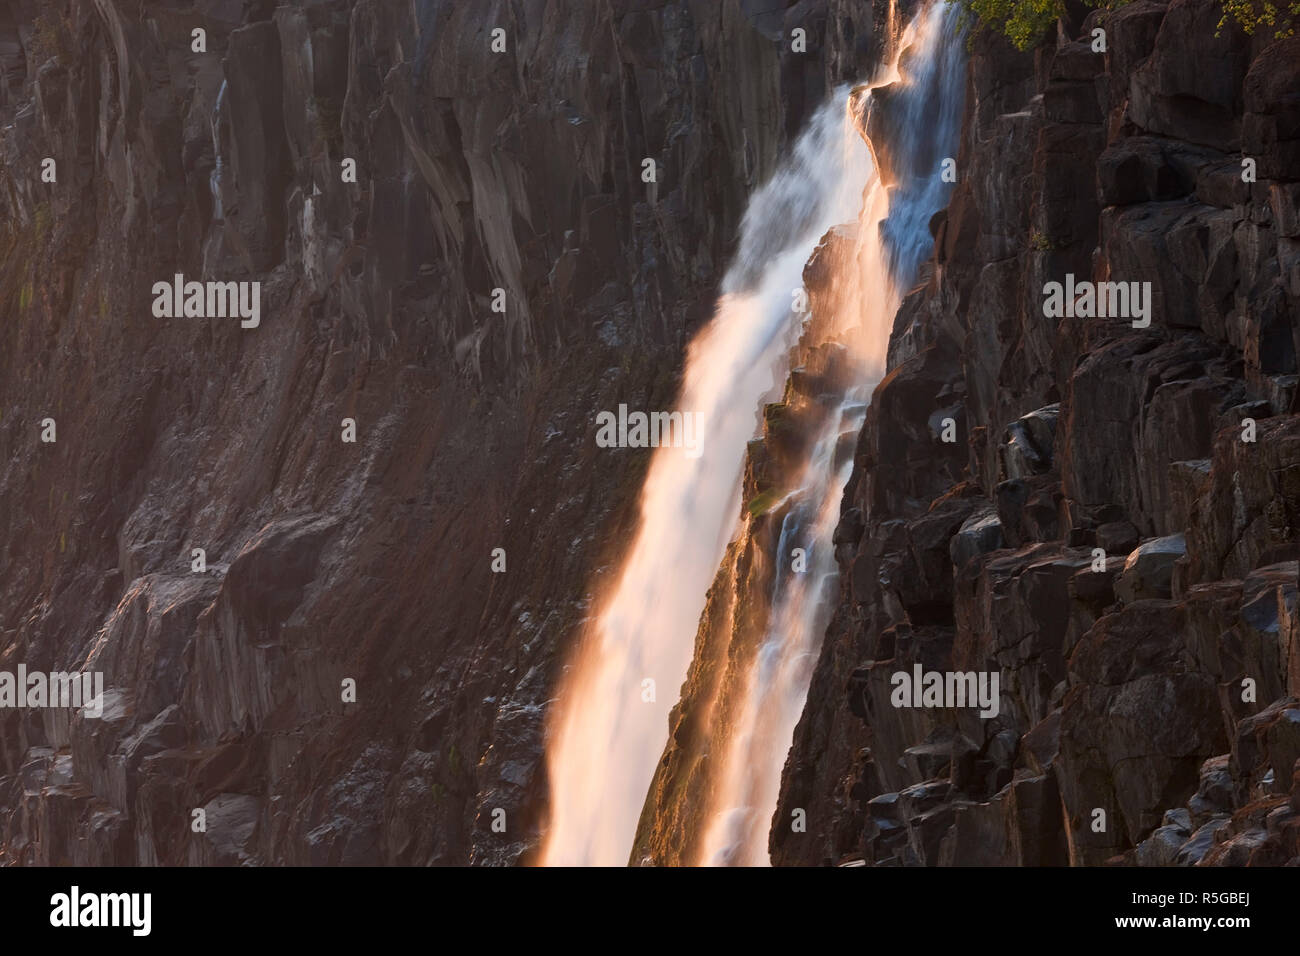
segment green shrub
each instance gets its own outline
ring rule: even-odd
[[[1061,246],[1045,234],[1036,230],[1032,230],[1029,239],[1030,248],[1036,251],[1051,251]]]
[[[1062,0],[949,0],[949,2],[962,2],[981,25],[1003,32],[1017,49],[1025,50],[1035,45],[1063,12],[1064,6]]]
[[[1018,49],[1025,50],[1037,44],[1064,12],[1064,0],[947,0],[960,3],[984,26],[1002,32]],[[1271,30],[1275,39],[1293,36],[1300,25],[1300,0],[1284,0],[1280,5],[1264,0],[1221,0],[1223,14],[1218,24],[1220,31],[1233,21],[1251,36],[1261,29]],[[1088,6],[1114,9],[1126,4],[1132,0],[1082,0]]]
[[[748,511],[751,517],[757,518],[767,513],[781,498],[780,493],[775,490],[768,490],[761,493],[752,498],[748,505]]]
[[[1253,35],[1262,28],[1272,31],[1274,38],[1285,38],[1294,36],[1300,24],[1300,0],[1292,0],[1279,5],[1261,0],[1223,0],[1224,14],[1218,25],[1221,31],[1228,23],[1229,19],[1235,20],[1248,35]]]

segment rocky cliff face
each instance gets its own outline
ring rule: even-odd
[[[0,14],[0,670],[102,671],[105,713],[0,709],[0,861],[7,863],[507,863],[530,859],[543,810],[542,723],[570,643],[627,536],[646,453],[595,448],[598,409],[669,406],[685,341],[707,316],[746,200],[832,83],[869,76],[879,53],[880,6],[847,0],[530,3],[14,1]],[[1296,587],[1300,428],[1295,401],[1300,249],[1300,47],[1214,32],[1219,12],[1206,2],[1137,2],[1105,19],[1077,20],[1035,56],[976,41],[955,200],[934,223],[938,249],[891,338],[891,374],[873,398],[836,540],[844,587],[786,770],[778,822],[805,807],[809,832],[772,831],[775,862],[1284,862],[1297,856],[1300,642]],[[1044,318],[1041,288],[1065,276],[1153,283],[1151,328],[1120,320]],[[998,671],[1001,713],[891,707],[889,675],[924,668]],[[185,279],[261,282],[261,320],[155,317],[153,283]],[[808,55],[785,42],[796,25],[808,30]],[[1090,51],[1093,26],[1106,29],[1107,53]]]
[[[0,304],[0,662],[5,670],[100,670],[107,686],[104,717],[19,709],[0,711],[0,860],[11,863],[506,863],[529,858],[545,788],[540,759],[543,715],[593,584],[619,551],[648,453],[595,448],[595,412],[618,406],[669,407],[685,340],[707,315],[746,199],[831,83],[867,73],[877,45],[871,3],[643,2],[195,2],[17,0],[0,11]],[[234,318],[156,318],[152,285],[180,273],[188,280],[261,282],[261,324],[246,329]],[[808,30],[808,56],[790,54],[793,27]],[[643,182],[644,159],[655,160],[655,183]]]
[[[935,217],[936,253],[924,279],[897,314],[888,375],[874,393],[836,539],[842,575],[841,597],[787,764],[770,844],[775,863],[822,864],[858,859],[882,865],[1006,864],[1295,864],[1300,857],[1300,662],[1300,427],[1295,356],[1300,349],[1300,41],[1215,33],[1220,10],[1207,0],[1144,1],[1063,21],[1059,35],[1032,54],[1019,54],[983,33],[973,44],[957,192],[947,212]],[[985,672],[1000,677],[999,714],[987,720],[971,707],[894,707],[892,675],[925,671]],[[1046,317],[1045,284],[1076,281],[1151,282],[1150,327],[1136,329],[1129,317]],[[792,809],[807,810],[808,833],[790,832]],[[1106,51],[1094,53],[1095,28],[1104,30]]]

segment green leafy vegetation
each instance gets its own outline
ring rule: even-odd
[[[749,515],[756,518],[768,512],[780,499],[781,495],[775,490],[768,490],[761,493],[752,498],[748,505]]]
[[[1029,238],[1029,242],[1030,248],[1036,251],[1051,251],[1058,248],[1061,248],[1063,244],[1057,243],[1045,234],[1033,229]]]
[[[980,24],[1004,33],[1017,49],[1024,50],[1036,45],[1064,10],[1063,0],[948,0],[962,3]]]
[[[1026,50],[1040,42],[1065,10],[1064,0],[947,0],[959,3],[983,26],[1003,33],[1018,49]],[[1274,38],[1292,37],[1300,23],[1300,0],[1286,0],[1281,4],[1260,0],[1221,0],[1223,14],[1218,24],[1220,31],[1234,22],[1246,33],[1252,35],[1261,30],[1271,31]],[[1124,6],[1132,0],[1082,0],[1086,5],[1111,10]]]
[[[1250,36],[1260,30],[1271,31],[1274,38],[1286,38],[1294,36],[1300,24],[1300,0],[1294,0],[1288,3],[1276,4],[1259,0],[1223,0],[1224,14],[1218,25],[1221,31],[1232,19]]]

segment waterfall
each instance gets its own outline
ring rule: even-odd
[[[227,80],[223,78],[214,106],[210,124],[214,154],[214,167],[210,175],[210,189],[213,199],[213,223],[222,222],[224,218],[221,184],[223,165],[220,131],[221,112],[227,88]]]
[[[960,32],[952,22],[955,5],[940,2],[923,9],[901,38],[896,59],[855,105],[870,129],[876,91],[888,89],[889,128],[897,132],[887,143],[871,145],[893,181],[888,183],[883,167],[871,176],[852,253],[837,268],[829,305],[837,333],[851,342],[867,381],[848,388],[818,434],[804,474],[782,526],[768,628],[751,663],[738,715],[731,726],[714,728],[715,738],[727,737],[722,769],[714,777],[712,806],[699,863],[707,865],[767,865],[768,830],[771,825],[790,825],[790,821],[773,821],[782,770],[796,724],[803,709],[815,660],[832,610],[837,573],[831,542],[843,489],[852,470],[852,460],[836,463],[835,452],[842,433],[856,435],[862,425],[866,398],[882,374],[894,315],[932,245],[927,222],[946,203],[950,187],[941,176],[942,159],[954,155],[960,124],[963,83]],[[796,542],[807,550],[806,571],[791,574],[789,556]]]
[[[850,464],[839,451],[843,436],[861,427],[865,398],[881,373],[893,314],[929,243],[928,219],[945,201],[937,167],[908,169],[942,144],[955,149],[956,130],[932,101],[936,75],[960,66],[960,56],[940,57],[956,36],[949,5],[937,1],[922,11],[901,38],[896,56],[874,86],[902,79],[898,105],[918,130],[889,147],[890,183],[882,182],[862,130],[871,108],[872,90],[841,88],[818,110],[778,171],[752,198],[742,221],[736,258],[729,268],[713,318],[690,344],[677,408],[704,416],[703,454],[690,458],[679,448],[656,449],[641,495],[639,526],[613,589],[601,598],[563,685],[549,731],[550,820],[540,859],[547,865],[623,865],[628,862],[646,796],[668,736],[669,711],[688,671],[710,585],[731,541],[748,533],[750,519],[740,516],[741,482],[747,444],[760,433],[762,406],[782,395],[795,343],[813,334],[812,323],[792,308],[809,256],[832,227],[857,222],[837,270],[832,316],[816,316],[819,335],[845,347],[860,373],[830,404],[799,475],[797,487],[785,496],[766,635],[747,655],[748,671],[727,725],[715,727],[710,813],[694,822],[703,837],[704,863],[766,863],[766,830],[776,803],[781,769],[807,690],[811,668],[830,608],[826,590],[836,579],[830,541]],[[807,552],[807,570],[791,573],[787,555],[796,540]]]
[[[210,126],[214,155],[214,166],[210,174],[209,183],[213,203],[209,234],[205,242],[203,268],[205,276],[211,276],[220,259],[224,244],[224,207],[222,195],[222,179],[224,168],[221,144],[221,127],[222,111],[227,88],[227,80],[223,78],[215,101],[210,120]]]

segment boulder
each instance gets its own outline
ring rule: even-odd
[[[1001,459],[1004,478],[1017,479],[1045,473],[1051,468],[1056,427],[1060,411],[1060,403],[1054,403],[1026,414],[1006,427],[1001,448]]]
[[[1188,650],[1169,635],[1182,633],[1186,614],[1179,604],[1145,599],[1099,619],[1077,645],[1069,661],[1070,686],[1063,703],[1057,773],[1072,834],[1072,863],[1100,863],[1127,845],[1136,845],[1160,825],[1166,809],[1182,805],[1197,789],[1198,770],[1209,757],[1225,752],[1226,742],[1214,678],[1198,670]],[[1090,825],[1096,808],[1105,810],[1109,824],[1104,832],[1094,832]]]
[[[1231,818],[1226,814],[1216,814],[1198,828],[1183,844],[1173,861],[1174,866],[1195,866],[1203,859],[1215,843],[1217,833]]]
[[[1242,154],[1257,159],[1257,176],[1262,179],[1300,180],[1300,36],[1273,42],[1257,56],[1245,77],[1243,93],[1245,112],[1242,122]]]
[[[1158,538],[1146,540],[1130,553],[1115,584],[1116,595],[1125,605],[1148,598],[1165,598],[1170,597],[1174,563],[1186,554],[1186,541],[1182,533]]]
[[[1127,555],[1136,547],[1140,539],[1139,531],[1128,521],[1105,522],[1096,529],[1096,543],[1108,554]]]
[[[1194,503],[1188,524],[1189,581],[1207,581],[1222,577],[1243,577],[1259,565],[1297,556],[1286,553],[1297,546],[1296,528],[1300,528],[1300,416],[1259,419],[1254,443],[1243,442],[1241,427],[1225,427],[1215,435],[1210,473],[1203,493]]]
[[[1132,74],[1150,55],[1155,46],[1164,19],[1168,10],[1168,4],[1159,0],[1138,0],[1110,10],[1105,26],[1108,46],[1108,71],[1115,108],[1121,109],[1126,102]]]
[[[1048,473],[1025,479],[1018,478],[1000,482],[996,488],[996,502],[999,519],[1007,546],[1017,548],[1029,543],[1051,541],[1059,539],[1059,526],[1061,493],[1059,479]]]
[[[1132,75],[1129,92],[1129,116],[1143,130],[1224,149],[1235,149],[1240,137],[1241,86],[1249,64],[1250,39],[1231,23],[1220,29],[1221,7],[1212,0],[1173,0],[1162,22],[1151,55]]]
[[[1002,529],[997,512],[990,504],[981,508],[964,521],[958,532],[952,537],[949,549],[950,557],[954,568],[960,569],[975,555],[997,550],[1003,546],[1003,538]]]
[[[1258,796],[1261,791],[1283,794],[1291,791],[1293,770],[1300,755],[1300,698],[1288,697],[1275,701],[1258,713],[1239,722],[1233,748],[1232,770],[1238,803],[1244,803]]]
[[[1187,196],[1196,188],[1201,169],[1222,159],[1222,154],[1215,150],[1180,141],[1148,136],[1126,137],[1106,148],[1097,162],[1098,198],[1102,205],[1125,205],[1143,202],[1161,201]]]

